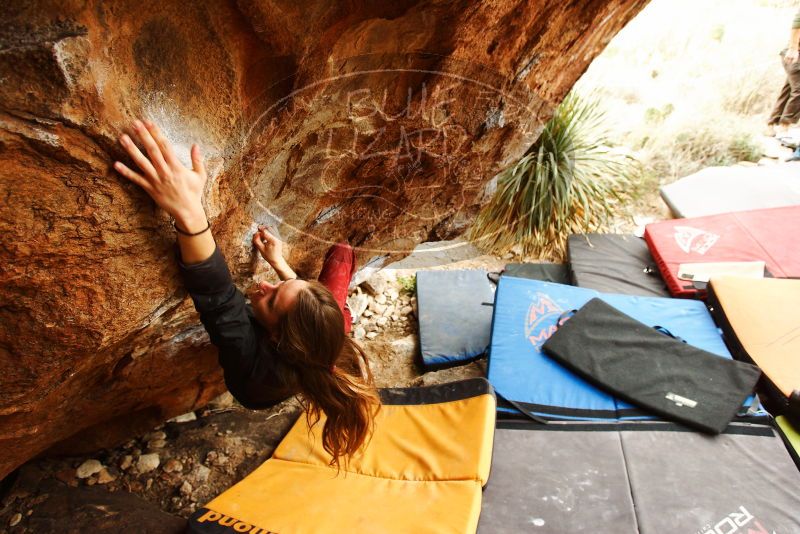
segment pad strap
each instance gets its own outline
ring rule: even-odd
[[[654,326],[653,325],[653,329],[667,336],[684,343],[687,343],[687,341],[673,334],[666,328],[662,326],[658,325]]]

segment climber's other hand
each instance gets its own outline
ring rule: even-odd
[[[135,120],[131,128],[138,144],[127,134],[121,135],[120,142],[141,172],[137,172],[117,160],[113,166],[118,172],[144,189],[160,207],[177,219],[191,213],[196,213],[198,209],[202,209],[202,196],[207,179],[206,172],[198,145],[193,145],[191,149],[192,169],[185,167],[176,156],[170,143],[156,125],[149,121]],[[147,155],[143,154],[139,147],[143,147]]]

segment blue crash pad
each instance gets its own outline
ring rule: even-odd
[[[486,353],[491,334],[492,308],[495,286],[489,281],[486,270],[457,270],[453,271],[419,271],[416,276],[416,286],[420,347],[423,365],[428,369],[436,369],[467,362]]]
[[[562,366],[541,351],[541,346],[555,330],[557,322],[564,312],[579,308],[596,296],[644,324],[663,327],[690,344],[722,357],[732,358],[703,302],[693,300],[608,294],[603,294],[591,289],[511,277],[502,277],[498,285],[494,311],[488,371],[488,377],[498,395],[529,415],[543,419],[608,421],[617,420],[656,419],[652,415],[597,388]],[[751,398],[746,401],[747,407],[752,402]]]

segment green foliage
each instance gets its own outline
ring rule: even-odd
[[[705,167],[712,166],[730,166],[742,161],[757,162],[761,157],[762,149],[748,129],[738,129],[738,125],[734,123],[729,124],[701,125],[696,124],[682,124],[680,129],[661,136],[644,137],[639,148],[651,154],[646,160],[649,171],[668,181],[696,172]]]
[[[470,231],[470,237],[489,250],[502,254],[516,245],[529,255],[562,255],[568,234],[595,230],[603,226],[612,216],[618,202],[628,197],[632,189],[630,176],[637,168],[632,158],[611,151],[607,133],[600,128],[604,118],[596,98],[584,99],[572,93],[566,97],[544,129],[540,137],[520,160],[498,176],[496,193],[482,209]]]
[[[725,34],[725,29],[724,25],[719,24],[714,27],[711,32],[711,38],[715,41],[722,42]]]
[[[674,110],[674,106],[670,103],[669,103],[659,108],[647,108],[645,112],[645,121],[649,124],[653,124],[653,125],[662,123],[665,119],[671,115]]]
[[[741,132],[733,134],[718,129],[706,128],[700,128],[693,130],[687,130],[676,135],[674,147],[676,152],[683,155],[700,166],[723,166],[732,165],[744,159],[750,161],[757,161],[760,156],[760,148],[756,145],[749,134]]]
[[[412,275],[413,276],[398,276],[397,280],[401,288],[401,290],[412,295],[416,293],[416,277]]]
[[[750,69],[732,74],[732,79],[729,85],[720,95],[720,108],[725,112],[745,116],[750,116],[770,113],[781,86],[777,83],[772,83],[772,76],[777,72],[781,72],[772,64],[768,64],[759,69]]]
[[[745,133],[738,133],[730,141],[728,151],[732,158],[736,162],[742,161],[757,162],[762,158],[762,147],[753,139],[752,135]]]

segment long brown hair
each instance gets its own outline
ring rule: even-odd
[[[371,431],[373,418],[380,404],[367,356],[361,347],[344,333],[344,317],[331,292],[322,284],[316,281],[307,281],[308,285],[299,292],[295,303],[291,310],[281,317],[276,348],[293,373],[311,427],[318,422],[321,410],[327,416],[322,435],[323,448],[332,456],[331,465],[340,466],[339,459],[354,454],[366,441]]]

